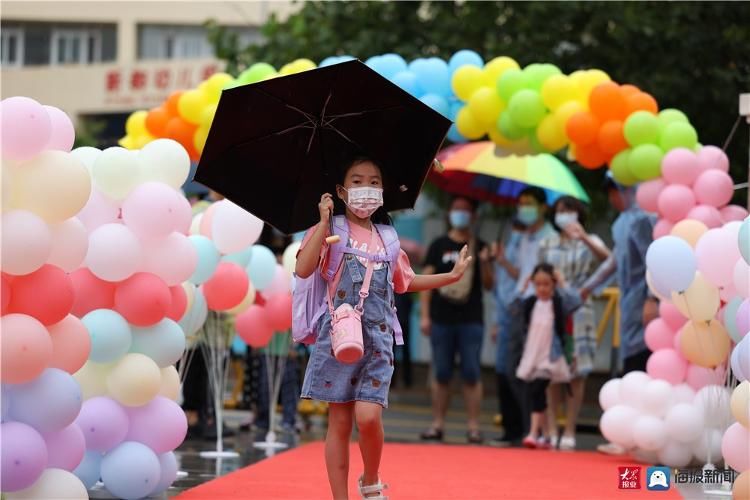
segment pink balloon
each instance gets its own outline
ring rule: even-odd
[[[736,317],[735,318],[737,330],[740,332],[740,336],[743,336],[750,332],[750,299],[745,299],[741,304],[736,313]]]
[[[211,239],[212,237],[213,220],[215,213],[217,209],[218,203],[213,203],[204,211],[200,221],[199,231],[201,235]]]
[[[703,146],[697,154],[699,168],[703,171],[711,169],[716,169],[725,172],[729,172],[729,160],[726,154],[720,148],[710,145],[708,146]]]
[[[662,349],[652,353],[647,362],[647,372],[652,378],[665,380],[673,385],[677,385],[685,380],[687,369],[687,362],[676,350],[667,348],[668,349]]]
[[[677,184],[665,186],[659,195],[657,203],[659,212],[664,218],[674,223],[684,220],[696,202],[694,193],[689,187]]]
[[[268,324],[276,331],[285,331],[292,327],[292,296],[289,292],[269,296],[266,300],[265,308]]]
[[[665,181],[669,184],[679,184],[691,186],[700,172],[697,155],[691,150],[684,148],[676,148],[669,151],[662,159],[662,175]]]
[[[733,274],[733,282],[736,292],[743,297],[746,298],[750,297],[750,267],[742,258],[736,262]]]
[[[2,363],[0,365],[0,379],[3,383],[18,384],[28,382],[38,377],[50,364],[53,353],[53,346],[48,331],[39,321],[30,316],[19,314],[8,314],[0,317],[0,339],[2,346],[0,353]]]
[[[666,183],[660,178],[659,178],[641,183],[638,187],[636,193],[636,200],[638,204],[643,210],[656,213],[658,210],[658,196],[666,185]]]
[[[142,327],[153,325],[164,319],[171,305],[171,294],[167,285],[162,279],[152,273],[137,273],[116,286],[114,297],[115,306],[114,310],[121,314],[129,323]]]
[[[83,458],[85,451],[85,438],[80,428],[74,422],[60,431],[49,433],[43,435],[47,446],[48,456],[47,468],[54,468],[66,470],[72,472],[80,463]]]
[[[88,248],[88,233],[84,224],[78,219],[74,217],[66,220],[60,223],[51,225],[52,240],[51,253],[47,263],[53,264],[58,266],[67,272],[71,272],[79,268],[86,256]]]
[[[147,182],[136,187],[125,199],[122,206],[122,216],[125,223],[133,232],[143,238],[153,238],[164,237],[177,230],[178,226],[184,226],[185,221],[183,197],[167,184],[156,182]]]
[[[698,205],[690,210],[686,217],[688,219],[693,219],[704,223],[709,229],[713,228],[722,227],[723,221],[720,213],[717,208],[709,205]]]
[[[56,266],[46,264],[36,271],[28,275],[16,277],[12,284],[12,297],[8,307],[9,312],[25,314],[33,317],[46,326],[60,322],[71,312],[74,302],[74,289],[71,279],[63,270]]]
[[[744,219],[748,217],[749,213],[745,208],[737,205],[728,205],[720,209],[720,213],[723,220],[726,223],[734,221],[744,221]]]
[[[718,287],[723,287],[732,283],[735,264],[740,257],[737,241],[737,233],[726,228],[711,229],[702,235],[695,248],[695,253],[698,269],[710,283]]]
[[[682,330],[678,330],[676,334],[675,334],[673,338],[674,342],[673,347],[676,352],[681,353],[681,340]]]
[[[669,302],[665,301],[661,301],[659,305],[659,313],[660,317],[668,326],[673,332],[678,332],[687,321],[687,318],[685,318],[676,306]]]
[[[58,368],[72,374],[76,373],[85,363],[88,358],[91,348],[91,339],[88,331],[80,319],[72,315],[68,315],[60,322],[50,326],[48,329],[53,345],[53,353],[51,367]]]
[[[652,233],[653,239],[658,239],[662,237],[670,234],[675,224],[665,219],[659,219],[655,225]]]
[[[213,217],[211,231],[213,241],[221,253],[226,254],[238,252],[254,244],[260,236],[264,225],[262,221],[242,208],[228,200],[224,199],[216,203],[217,207]]]
[[[142,250],[140,242],[134,233],[127,227],[121,224],[114,223],[101,225],[89,235],[89,247],[85,261],[85,265],[98,277],[107,281],[118,282],[128,278],[136,272],[142,265]]]
[[[699,175],[694,184],[693,189],[698,203],[713,206],[719,208],[724,206],[731,200],[734,190],[734,185],[732,179],[728,173],[718,170],[713,169],[705,171]]]
[[[715,370],[692,364],[688,365],[686,377],[686,383],[696,391],[708,385],[724,385],[723,375],[720,370]]]
[[[186,416],[181,407],[168,398],[158,396],[144,406],[127,408],[130,424],[126,440],[139,442],[146,445],[158,454],[169,452],[177,448],[185,439],[188,425]]]
[[[75,423],[83,431],[87,449],[105,453],[109,451],[123,441],[128,433],[129,424],[128,413],[115,401],[107,397],[94,397],[84,402]]]
[[[244,269],[240,266],[232,262],[225,261],[219,263],[213,276],[206,282],[202,285],[203,293],[209,309],[216,311],[222,311],[230,309],[238,305],[245,297],[247,293],[249,285],[249,279]]]
[[[42,151],[49,142],[52,132],[52,124],[49,115],[44,106],[34,100],[27,97],[16,96],[0,100],[0,131],[2,156],[7,159],[19,161],[30,159]]]
[[[750,432],[742,424],[735,422],[726,430],[722,439],[721,451],[727,465],[738,471],[747,471],[750,467]]]
[[[648,324],[645,329],[644,338],[647,346],[653,353],[661,349],[671,349],[673,345],[674,332],[663,319],[657,318]]]
[[[274,333],[273,327],[269,324],[267,313],[263,307],[254,304],[246,311],[236,317],[235,326],[238,335],[250,346],[254,348],[260,348],[266,346],[270,341]]]
[[[51,124],[51,132],[49,141],[46,145],[45,149],[50,150],[57,150],[70,152],[73,146],[75,138],[75,133],[73,124],[68,115],[56,107],[45,105],[44,108],[49,116]]]
[[[11,296],[11,285],[12,277],[4,273],[0,273],[0,284],[2,288],[0,292],[0,297],[2,304],[0,311],[0,315],[4,315],[7,314],[7,310],[10,302]]]
[[[50,255],[52,246],[52,234],[46,222],[35,214],[25,210],[12,210],[2,214],[2,238],[0,242],[0,255],[1,263],[0,267],[4,272],[14,275],[22,275],[30,273],[38,269],[46,262]]]
[[[189,201],[178,192],[179,200],[180,200],[176,207],[177,211],[175,215],[175,231],[185,235],[189,235],[193,217],[192,208]]]
[[[289,272],[285,270],[283,266],[277,264],[273,278],[270,284],[264,288],[263,293],[267,296],[281,294],[289,294],[291,290],[291,276]]]
[[[733,298],[739,294],[735,287],[733,283],[729,283],[729,284],[723,287],[719,288],[719,293],[720,299],[724,302],[729,302]]]
[[[88,202],[76,216],[81,221],[90,233],[102,225],[118,222],[120,214],[120,203],[108,198],[93,186],[91,192]]]
[[[168,286],[180,284],[188,280],[195,270],[198,260],[198,254],[196,249],[191,243],[187,236],[178,232],[174,232],[165,237],[144,241],[144,257],[143,270],[155,274],[164,280]]]
[[[171,304],[166,317],[175,321],[179,322],[186,313],[187,305],[187,295],[182,285],[177,285],[169,287],[171,298]]]
[[[110,309],[114,308],[114,293],[116,285],[114,283],[102,280],[97,277],[87,268],[82,268],[70,274],[70,278],[73,285],[75,298],[72,310],[72,314],[80,318],[86,315],[87,313],[97,309]]]

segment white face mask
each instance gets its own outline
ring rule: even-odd
[[[349,189],[343,188],[347,193],[347,200],[346,204],[349,208],[356,216],[364,219],[370,217],[377,209],[383,205],[383,189],[378,187],[366,186],[361,187],[354,187]]]
[[[555,224],[561,229],[565,229],[565,227],[574,222],[578,221],[577,213],[573,212],[559,212],[555,214]]]

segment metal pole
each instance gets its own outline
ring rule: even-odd
[[[744,93],[739,95],[739,115],[745,117],[747,124],[750,125],[750,93]],[[748,184],[750,184],[750,141],[749,139],[748,152]],[[748,188],[747,208],[750,210],[750,188]],[[750,136],[750,126],[749,128],[749,138]]]

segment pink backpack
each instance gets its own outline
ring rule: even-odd
[[[392,226],[376,224],[375,226],[383,242],[386,252],[386,256],[369,254],[348,246],[349,236],[349,226],[345,216],[335,216],[332,223],[334,235],[340,236],[340,242],[330,246],[326,269],[317,267],[311,276],[303,279],[295,276],[293,296],[293,314],[292,335],[294,341],[309,345],[315,343],[319,334],[320,320],[328,308],[327,300],[328,284],[335,276],[346,253],[355,255],[376,262],[388,262],[388,281],[393,284],[393,274],[400,252],[400,244],[397,233]],[[395,313],[394,306],[392,317],[393,327],[397,345],[403,345],[403,334]]]

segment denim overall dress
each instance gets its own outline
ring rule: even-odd
[[[364,300],[362,322],[364,354],[358,362],[347,365],[336,360],[331,348],[331,319],[329,310],[321,317],[322,326],[307,366],[301,394],[301,398],[337,403],[360,401],[373,402],[387,408],[389,388],[394,369],[392,316],[393,288],[389,281],[388,262],[383,267],[373,271],[368,297]],[[354,255],[347,254],[343,257],[340,281],[332,299],[334,309],[347,302],[354,307],[359,303],[359,292],[364,280],[366,268]]]

